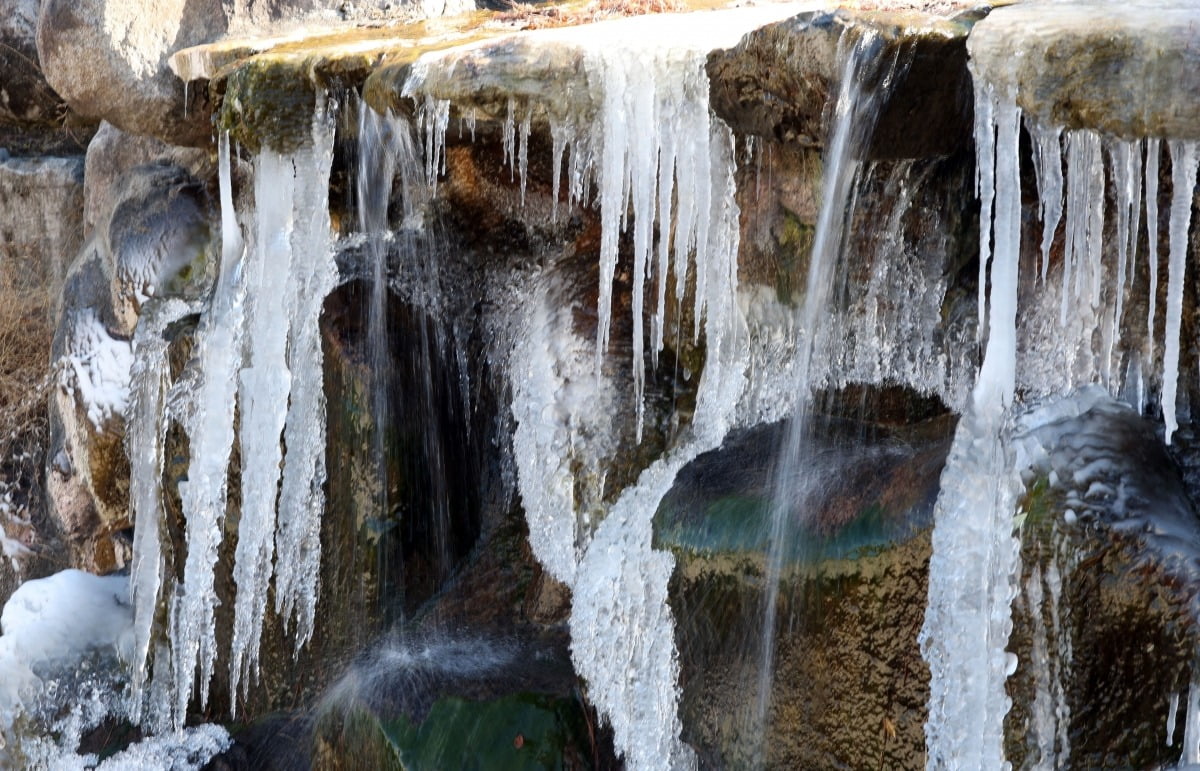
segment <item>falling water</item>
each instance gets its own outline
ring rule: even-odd
[[[391,421],[389,374],[390,345],[387,330],[386,303],[388,292],[388,208],[396,166],[395,145],[398,126],[372,109],[360,104],[359,111],[358,172],[356,186],[359,229],[365,238],[366,256],[370,271],[371,288],[368,311],[367,360],[369,368],[372,421],[372,452],[371,467],[375,476],[374,504],[376,508],[375,516],[384,517],[388,511],[387,464],[385,445],[385,432]]]
[[[797,473],[804,463],[804,447],[812,380],[811,370],[817,330],[826,315],[851,209],[851,194],[877,118],[894,81],[903,68],[899,46],[889,46],[892,55],[880,56],[885,42],[876,31],[855,31],[843,35],[839,42],[838,58],[842,68],[836,99],[832,106],[830,132],[824,156],[822,201],[809,265],[804,302],[797,319],[799,329],[795,368],[796,406],[775,478],[770,516],[771,530],[764,588],[764,616],[757,700],[751,718],[751,735],[760,737],[758,765],[765,763],[766,722],[774,670],[774,644],[779,587],[785,555],[789,553]]]

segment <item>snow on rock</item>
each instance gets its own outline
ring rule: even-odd
[[[129,599],[129,582],[126,576],[99,577],[71,568],[45,578],[24,582],[11,596],[0,615],[0,729],[9,732],[16,714],[31,706],[38,696],[43,672],[57,668],[72,668],[90,651],[109,650],[127,658],[132,648],[132,609]]]
[[[61,382],[77,399],[96,429],[110,419],[123,416],[129,401],[133,356],[131,342],[112,337],[94,309],[81,309],[69,323],[67,353],[59,360],[62,368]]]

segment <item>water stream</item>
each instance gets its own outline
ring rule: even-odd
[[[751,719],[751,734],[760,736],[763,744],[767,742],[767,722],[773,676],[779,590],[786,555],[791,554],[796,502],[802,498],[795,488],[808,459],[805,452],[813,377],[812,365],[819,328],[824,324],[845,244],[845,228],[853,217],[852,194],[880,110],[896,78],[903,75],[905,64],[900,46],[888,46],[880,34],[870,30],[844,32],[838,44],[838,58],[841,68],[836,95],[830,106],[830,127],[823,157],[823,185],[820,211],[810,257],[803,303],[797,316],[798,342],[794,364],[796,404],[778,464],[770,513],[770,536],[764,581],[763,618],[757,700]],[[762,753],[756,763],[761,766],[766,760]]]

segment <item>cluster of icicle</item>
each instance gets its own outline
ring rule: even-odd
[[[237,589],[230,659],[231,692],[257,674],[257,658],[272,575],[276,610],[286,622],[294,617],[297,648],[311,636],[319,578],[319,526],[324,504],[325,456],[325,409],[318,319],[325,297],[337,282],[327,201],[334,128],[331,112],[322,101],[316,108],[311,143],[286,156],[265,148],[254,158],[254,209],[244,235],[233,203],[229,138],[221,136],[219,168],[222,240],[219,271],[212,298],[201,314],[193,363],[176,383],[168,384],[161,363],[165,358],[164,328],[187,312],[183,306],[160,308],[155,323],[144,323],[135,340],[134,415],[130,428],[131,494],[136,524],[133,587],[136,633],[135,709],[156,729],[182,726],[195,685],[204,704],[217,657],[215,568],[225,529],[231,455],[238,442],[241,500],[234,574]],[[181,583],[173,580],[166,564],[171,540],[162,517],[163,496],[160,488],[166,432],[172,418],[186,431],[190,449],[186,480],[179,484],[187,552]]]
[[[1159,277],[1159,169],[1162,139],[1121,140],[1086,130],[1065,131],[1025,120],[1033,144],[1042,223],[1040,255],[1027,255],[1039,271],[1017,324],[1018,269],[1021,259],[1021,190],[1019,142],[1022,118],[1014,93],[1000,93],[976,73],[975,134],[981,214],[979,301],[980,337],[986,336],[986,352],[969,408],[959,426],[945,471],[935,513],[927,617],[919,640],[931,671],[931,701],[926,730],[929,768],[1004,769],[1003,724],[1011,703],[1004,684],[1018,662],[1006,649],[1012,626],[1011,605],[1018,592],[1019,541],[1014,532],[1014,514],[1022,484],[1011,444],[1017,385],[1027,398],[1058,395],[1094,383],[1141,409],[1147,408],[1152,382],[1157,374],[1167,443],[1175,430],[1185,261],[1197,167],[1196,142],[1167,140],[1171,162],[1172,196],[1168,229],[1168,270],[1161,370],[1154,374],[1156,301]],[[1147,260],[1146,313],[1135,316],[1132,303],[1138,258]],[[1116,238],[1106,240],[1106,163],[1116,210]],[[1064,248],[1056,277],[1050,269],[1050,253],[1061,225]],[[1044,725],[1043,762],[1053,764],[1054,729]],[[1147,248],[1139,257],[1140,219],[1144,210]],[[1066,734],[1059,738],[1058,757],[1067,757]],[[1183,760],[1193,763],[1198,748],[1188,746]],[[1040,713],[1045,723],[1053,710],[1044,706]]]

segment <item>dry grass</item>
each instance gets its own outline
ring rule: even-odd
[[[585,4],[557,5],[529,5],[513,3],[511,9],[496,16],[499,21],[516,25],[521,29],[537,29],[578,25],[616,18],[650,14],[686,11],[689,7],[681,0],[591,0]]]

